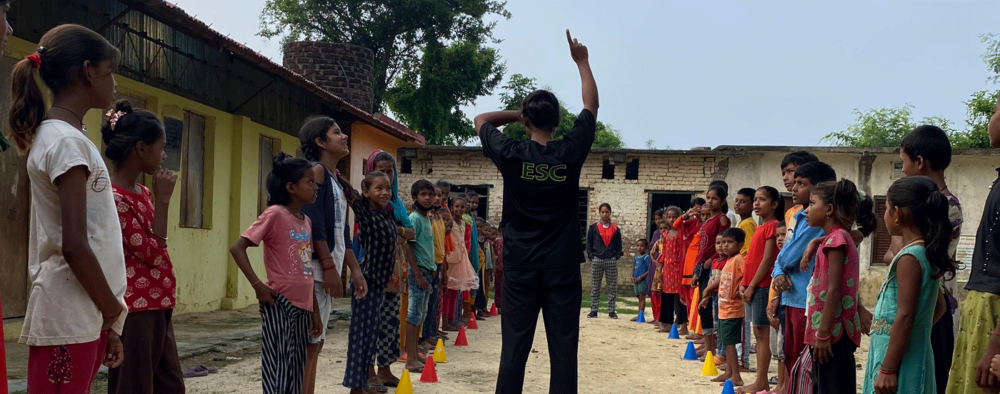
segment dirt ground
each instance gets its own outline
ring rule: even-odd
[[[651,325],[630,322],[631,315],[621,315],[619,320],[609,319],[605,313],[595,319],[586,318],[586,311],[581,310],[580,321],[581,327],[579,375],[580,393],[641,392],[699,394],[719,394],[722,388],[701,375],[702,363],[681,360],[687,341],[667,339],[667,335],[655,333]],[[414,393],[493,393],[501,346],[499,318],[492,318],[479,323],[479,330],[468,330],[469,347],[456,347],[446,344],[448,363],[437,365],[439,384],[419,383],[419,376],[411,376]],[[188,394],[260,393],[260,362],[258,353],[241,354],[242,359],[221,368],[218,374],[186,380]],[[328,333],[326,344],[321,354],[317,393],[348,392],[341,384],[345,366],[348,321],[337,321]],[[534,351],[528,361],[524,393],[543,393],[548,391],[549,363],[544,327],[540,319],[536,333]],[[867,337],[863,346],[855,355],[862,365],[867,356]],[[395,373],[402,373],[402,363],[392,366]],[[771,363],[771,375],[775,374],[775,364]],[[752,380],[752,376],[744,374],[744,381]],[[647,307],[645,316],[651,316],[651,309]]]

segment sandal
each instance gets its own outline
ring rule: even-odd
[[[183,378],[187,378],[204,377],[209,375],[209,372],[206,370],[199,370],[195,368],[189,368],[183,371]]]

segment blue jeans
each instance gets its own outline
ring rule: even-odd
[[[424,322],[428,309],[428,305],[435,287],[432,283],[435,276],[435,272],[420,266],[418,274],[422,275],[429,285],[426,289],[420,289],[417,282],[414,271],[410,270],[408,274],[409,284],[408,292],[409,302],[407,318],[406,319],[407,323],[417,326]]]

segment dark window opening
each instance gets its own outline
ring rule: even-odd
[[[400,172],[404,174],[410,174],[412,171],[412,167],[411,169],[412,164],[410,159],[406,157],[403,157],[402,160],[401,165]]]
[[[877,222],[877,227],[872,237],[873,241],[871,264],[872,266],[879,265],[884,265],[884,256],[889,249],[891,244],[891,235],[888,230],[884,221],[885,212],[887,208],[886,197],[875,197],[875,198],[875,207]]]
[[[649,227],[647,233],[647,240],[651,239],[653,232],[657,230],[654,223],[654,214],[657,210],[666,208],[670,206],[677,206],[685,213],[690,207],[694,194],[686,192],[648,192],[649,199],[648,214],[647,213]]]
[[[626,180],[638,180],[639,168],[639,158],[635,158],[627,163],[626,170]]]
[[[605,160],[603,164],[602,179],[614,179],[615,165],[609,160]]]

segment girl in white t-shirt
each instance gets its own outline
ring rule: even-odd
[[[82,117],[92,108],[108,108],[112,103],[116,86],[114,76],[120,57],[120,52],[100,35],[80,25],[60,25],[47,32],[40,40],[37,51],[15,65],[12,74],[12,103],[10,117],[10,132],[19,151],[27,154],[27,170],[31,186],[32,212],[30,224],[28,268],[32,283],[20,341],[29,345],[28,391],[50,393],[76,393],[88,391],[102,361],[107,367],[117,367],[122,361],[123,347],[119,337],[128,311],[124,304],[126,281],[122,236],[107,168],[97,148],[87,135]],[[52,94],[52,107],[46,111],[42,88],[48,88]],[[35,80],[36,69],[44,87]]]

